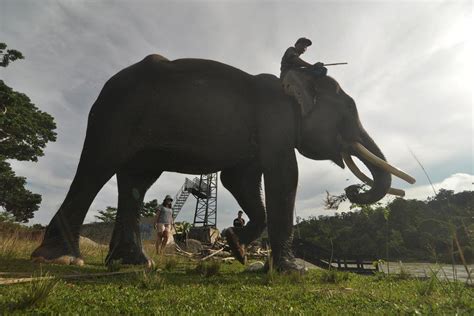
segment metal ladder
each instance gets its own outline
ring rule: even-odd
[[[208,189],[207,184],[201,184],[200,188],[200,178],[196,177],[196,178],[192,180],[185,178],[185,182],[177,193],[174,200],[174,204],[172,208],[172,213],[173,219],[177,219],[176,218],[187,200],[190,194],[197,195],[195,194],[201,195],[206,194]]]
[[[172,216],[175,220],[181,210],[187,199],[189,197],[190,193],[186,188],[186,180],[185,182],[178,192],[175,197],[175,202],[172,207]]]

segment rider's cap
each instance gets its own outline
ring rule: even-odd
[[[311,46],[312,44],[311,40],[310,40],[306,38],[302,37],[303,38],[299,38],[296,42],[295,44],[296,46],[299,42],[300,43],[306,46]]]
[[[169,200],[173,201],[173,199],[170,195],[166,195],[165,200]]]

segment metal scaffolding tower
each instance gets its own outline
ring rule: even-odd
[[[210,174],[200,175],[198,188],[201,188],[200,194],[196,194],[191,191],[191,192],[196,198],[196,205],[193,226],[212,227],[216,228],[217,216],[217,192],[218,182],[217,173]]]

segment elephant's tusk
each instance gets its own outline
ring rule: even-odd
[[[342,153],[343,159],[346,164],[351,171],[352,171],[355,176],[365,183],[371,186],[373,186],[374,183],[372,179],[371,179],[362,172],[356,165],[352,159],[352,157],[346,153]],[[401,197],[405,196],[405,194],[404,190],[393,188],[389,188],[388,192],[386,193],[393,195],[399,196]]]
[[[361,144],[357,142],[352,143],[353,149],[357,151],[360,155],[376,166],[402,179],[411,184],[413,184],[417,181],[414,178],[402,171],[395,167],[394,167],[387,162],[373,154]]]

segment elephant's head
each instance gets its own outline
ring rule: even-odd
[[[301,110],[300,135],[297,149],[303,155],[311,159],[322,160],[331,160],[342,168],[346,166],[360,179],[371,187],[367,192],[359,193],[359,186],[354,185],[346,188],[346,194],[351,202],[361,204],[369,204],[378,201],[387,194],[404,195],[402,190],[391,188],[391,174],[397,176],[410,183],[416,182],[413,178],[387,163],[383,154],[376,144],[364,129],[360,121],[354,100],[342,90],[337,82],[329,76],[317,78],[299,71],[291,71],[284,78],[283,85],[285,92],[295,98]],[[372,174],[372,179],[363,174],[354,163],[351,156],[355,156],[363,162]]]

